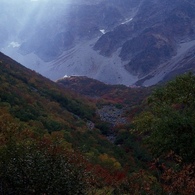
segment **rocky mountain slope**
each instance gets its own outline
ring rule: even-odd
[[[21,63],[34,70],[53,80],[59,79],[66,75],[86,76],[97,79],[106,83],[131,85],[133,84],[149,86],[171,78],[176,75],[190,70],[194,72],[195,33],[195,28],[194,24],[195,18],[195,3],[191,0],[167,0],[163,1],[157,0],[122,0],[104,1],[100,0],[92,1],[83,0],[77,1],[31,1],[29,2],[20,0],[22,4],[17,3],[13,1],[9,2],[3,1],[2,5],[4,8],[1,14],[8,24],[12,24],[12,28],[5,24],[5,20],[0,22],[1,40],[1,50]],[[9,13],[9,17],[5,16]]]

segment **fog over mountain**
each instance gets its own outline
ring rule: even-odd
[[[72,75],[85,76],[91,77],[107,83],[131,85],[135,83],[139,85],[152,85],[164,80],[171,78],[176,75],[190,70],[194,70],[195,64],[194,60],[195,46],[195,3],[191,0],[166,0],[162,1],[158,0],[22,0],[12,1],[1,0],[0,27],[0,45],[1,51],[8,55],[27,67],[36,71],[53,80]]]

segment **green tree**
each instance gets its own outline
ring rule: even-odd
[[[195,158],[195,93],[195,76],[192,75],[192,73],[188,73],[181,76],[178,76],[175,80],[171,81],[164,86],[159,88],[154,91],[152,95],[148,99],[148,106],[147,110],[139,115],[135,120],[136,128],[140,131],[146,135],[146,139],[153,153],[157,156],[173,151],[177,155],[181,156],[185,162],[193,162]]]
[[[0,187],[0,194],[40,194],[65,194],[69,195],[76,194],[86,194],[86,190],[88,190],[88,181],[87,183],[88,173],[85,171],[86,165],[84,158],[79,154],[71,150],[70,144],[63,140],[63,132],[54,132],[50,134],[46,133],[42,135],[35,133],[31,130],[26,129],[19,120],[15,120],[7,111],[5,108],[0,111]]]

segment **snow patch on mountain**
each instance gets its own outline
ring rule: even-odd
[[[120,24],[124,24],[128,23],[134,19],[132,18],[128,19],[127,19],[123,22]]]
[[[21,44],[17,42],[14,41],[12,42],[8,45],[8,47],[12,47],[15,48],[16,47],[20,47]]]
[[[102,29],[99,31],[103,34],[105,34],[107,32],[103,29]]]

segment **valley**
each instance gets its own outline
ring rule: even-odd
[[[66,171],[71,171],[71,165],[76,171],[81,162],[83,169],[78,172],[73,174],[83,174],[82,171],[86,171],[88,176],[80,178],[86,182],[91,176],[96,178],[85,186],[81,185],[81,192],[87,190],[90,194],[93,190],[105,192],[108,186],[111,192],[113,190],[109,186],[121,185],[125,180],[126,177],[122,167],[129,164],[128,159],[133,153],[126,154],[123,148],[114,144],[118,137],[118,126],[121,125],[125,127],[128,123],[125,118],[126,112],[118,103],[117,98],[113,86],[107,86],[108,90],[110,89],[116,97],[116,99],[112,99],[111,96],[98,99],[92,95],[99,96],[93,89],[86,86],[86,90],[92,90],[88,97],[65,87],[61,84],[55,83],[32,71],[19,64],[10,58],[0,53],[0,78],[1,82],[0,89],[0,122],[1,126],[0,133],[0,153],[1,157],[0,164],[0,169],[5,171],[0,173],[0,182],[6,183],[1,187],[8,195],[12,189],[19,193],[26,194],[26,190],[29,194],[33,188],[37,194],[41,194],[40,190],[46,193],[54,193],[61,188],[54,185],[63,185],[62,190],[70,190],[70,195],[74,192],[72,188],[79,190],[79,185],[73,183],[81,181],[70,177],[70,189],[67,186],[60,183],[50,183],[59,178],[67,182],[67,178],[62,179],[61,175],[57,171],[59,167],[62,173]],[[100,82],[91,80],[97,87],[100,86],[99,94],[105,95],[106,91],[100,85],[106,85]],[[45,182],[39,185],[44,176],[49,178]],[[137,165],[130,162],[132,171]],[[25,188],[22,183],[32,181]],[[66,158],[68,158],[69,167],[65,167]],[[16,158],[18,164],[12,168]],[[23,190],[19,188],[18,183],[23,186]],[[78,161],[76,161],[70,156],[75,156]],[[131,98],[137,101],[135,95]],[[27,179],[24,174],[28,172]],[[35,161],[39,158],[39,164]],[[61,162],[64,166],[57,164]],[[40,171],[42,176],[38,175]],[[122,88],[127,89],[124,85]],[[33,163],[33,167],[29,166]],[[140,100],[144,98],[144,95]],[[102,184],[99,180],[102,180]]]
[[[0,132],[0,170],[1,193],[11,194],[12,190],[20,194],[43,194],[67,193],[72,194],[119,194],[149,193],[153,194],[158,193],[168,194],[174,192],[189,194],[194,191],[194,179],[193,175],[194,171],[194,150],[193,143],[194,135],[193,131],[194,127],[194,97],[194,77],[190,72],[163,86],[159,87],[127,87],[123,85],[108,85],[102,82],[85,77],[67,77],[60,80],[56,83],[19,64],[10,58],[0,53]],[[167,137],[168,142],[165,143],[161,136]],[[163,181],[172,182],[165,185]],[[185,184],[178,183],[181,179]],[[178,170],[173,169],[177,164]]]
[[[62,194],[73,195],[157,195],[193,195],[195,191],[195,75],[195,5],[194,0],[57,0],[1,0],[0,25],[0,195],[58,195]]]

